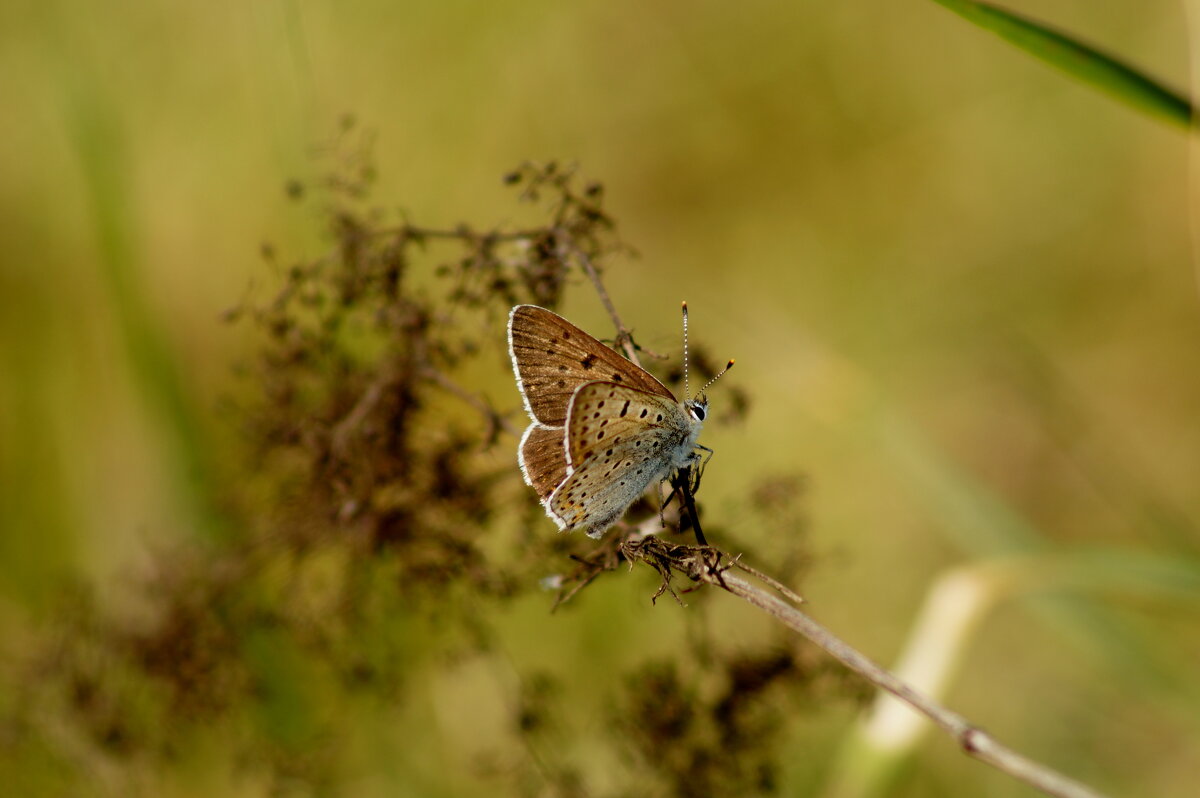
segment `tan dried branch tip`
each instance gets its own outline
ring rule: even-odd
[[[978,727],[917,691],[843,641],[796,607],[803,599],[773,579],[742,563],[739,556],[733,557],[713,547],[683,546],[667,543],[656,538],[628,540],[622,544],[622,553],[632,561],[643,560],[669,580],[671,570],[677,571],[695,581],[721,588],[769,614],[819,647],[877,687],[890,693],[925,716],[954,739],[967,755],[982,761],[1046,794],[1060,798],[1103,798],[1102,794],[1012,750]],[[763,581],[785,597],[786,601],[730,573],[734,567]],[[654,598],[668,591],[674,593],[668,585],[660,588]]]

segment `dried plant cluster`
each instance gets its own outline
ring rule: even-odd
[[[602,542],[556,534],[520,478],[514,455],[519,409],[515,390],[488,397],[467,375],[507,369],[502,330],[509,307],[526,301],[555,309],[566,291],[588,284],[603,292],[599,269],[617,253],[628,254],[602,204],[603,189],[554,164],[522,166],[504,179],[526,200],[546,210],[546,223],[520,230],[434,229],[397,221],[370,206],[374,172],[367,149],[353,147],[322,185],[288,187],[297,203],[319,203],[333,245],[323,256],[284,267],[269,247],[263,253],[283,283],[270,300],[231,312],[261,330],[262,352],[246,373],[253,389],[235,412],[246,442],[245,459],[226,488],[227,532],[216,544],[160,553],[156,578],[142,588],[153,611],[139,623],[107,614],[84,593],[65,603],[61,621],[30,667],[31,692],[9,719],[83,772],[101,769],[119,788],[133,763],[167,762],[209,729],[228,728],[237,755],[277,780],[336,792],[347,717],[336,709],[299,715],[290,710],[305,679],[319,680],[331,705],[362,695],[399,707],[420,687],[415,659],[487,657],[498,639],[492,618],[515,598],[542,589],[549,575],[560,587],[559,600],[588,601],[580,587],[624,574],[630,554],[645,549],[669,588],[671,552],[692,553],[674,508],[661,515],[669,528],[658,538],[627,537],[634,527],[618,527]],[[699,623],[691,647],[668,660],[647,660],[593,688],[611,697],[610,747],[627,767],[618,792],[645,795],[771,794],[777,786],[775,752],[788,724],[785,707],[863,693],[803,644],[775,635],[752,651],[722,646]],[[603,795],[586,782],[585,768],[545,740],[572,711],[553,688],[571,673],[518,674],[525,691],[511,698],[513,744],[528,756],[495,769],[476,762],[477,777],[509,794]],[[747,518],[760,528],[787,526],[794,541],[801,483],[783,478],[765,481],[747,507]],[[719,422],[745,414],[747,397],[732,385]],[[642,501],[629,518],[658,528],[660,509]],[[71,754],[56,742],[64,732],[46,728],[47,716],[68,718]],[[805,560],[794,543],[782,559],[799,569]],[[732,547],[729,531],[712,527],[707,534]],[[701,347],[692,368],[712,371]],[[637,351],[626,329],[615,335]]]

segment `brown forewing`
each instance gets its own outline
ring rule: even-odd
[[[609,381],[627,385],[674,400],[670,391],[651,375],[593,337],[551,311],[533,305],[519,305],[512,310],[509,322],[509,346],[515,372],[529,411],[536,420],[547,426],[562,426],[565,422],[570,401],[575,390],[585,383],[596,381]]]

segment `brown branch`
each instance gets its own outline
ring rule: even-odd
[[[485,418],[495,429],[499,429],[516,437],[520,437],[521,431],[516,428],[509,419],[499,413],[484,399],[460,386],[441,372],[431,367],[426,367],[422,370],[421,375],[474,408],[482,414]],[[495,436],[488,436],[490,439]]]
[[[332,450],[339,456],[346,455],[351,434],[359,427],[375,408],[382,396],[385,389],[393,383],[394,377],[388,373],[371,382],[347,415],[332,428],[330,438]]]
[[[369,235],[374,238],[384,238],[393,237],[419,239],[441,239],[474,242],[488,241],[500,242],[533,241],[545,235],[545,229],[511,230],[506,232],[494,231],[478,233],[465,226],[453,229],[444,229],[424,227],[405,223],[397,226],[383,227],[371,231]]]
[[[568,237],[569,247],[592,282],[600,298],[617,330],[618,342],[632,362],[640,367],[640,363],[633,343],[630,331],[624,326],[610,297],[600,278],[598,271],[587,254]]]
[[[862,654],[794,606],[724,569],[707,566],[698,571],[695,566],[704,560],[689,558],[688,563],[691,577],[723,589],[771,615],[785,625],[802,635],[871,683],[893,695],[927,717],[956,741],[964,752],[1047,794],[1059,798],[1102,798],[1100,793],[1012,750],[987,733],[913,688]]]

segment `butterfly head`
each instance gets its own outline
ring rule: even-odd
[[[699,424],[704,422],[708,413],[708,401],[704,394],[694,399],[686,399],[683,403],[685,409],[689,417],[694,423]]]

